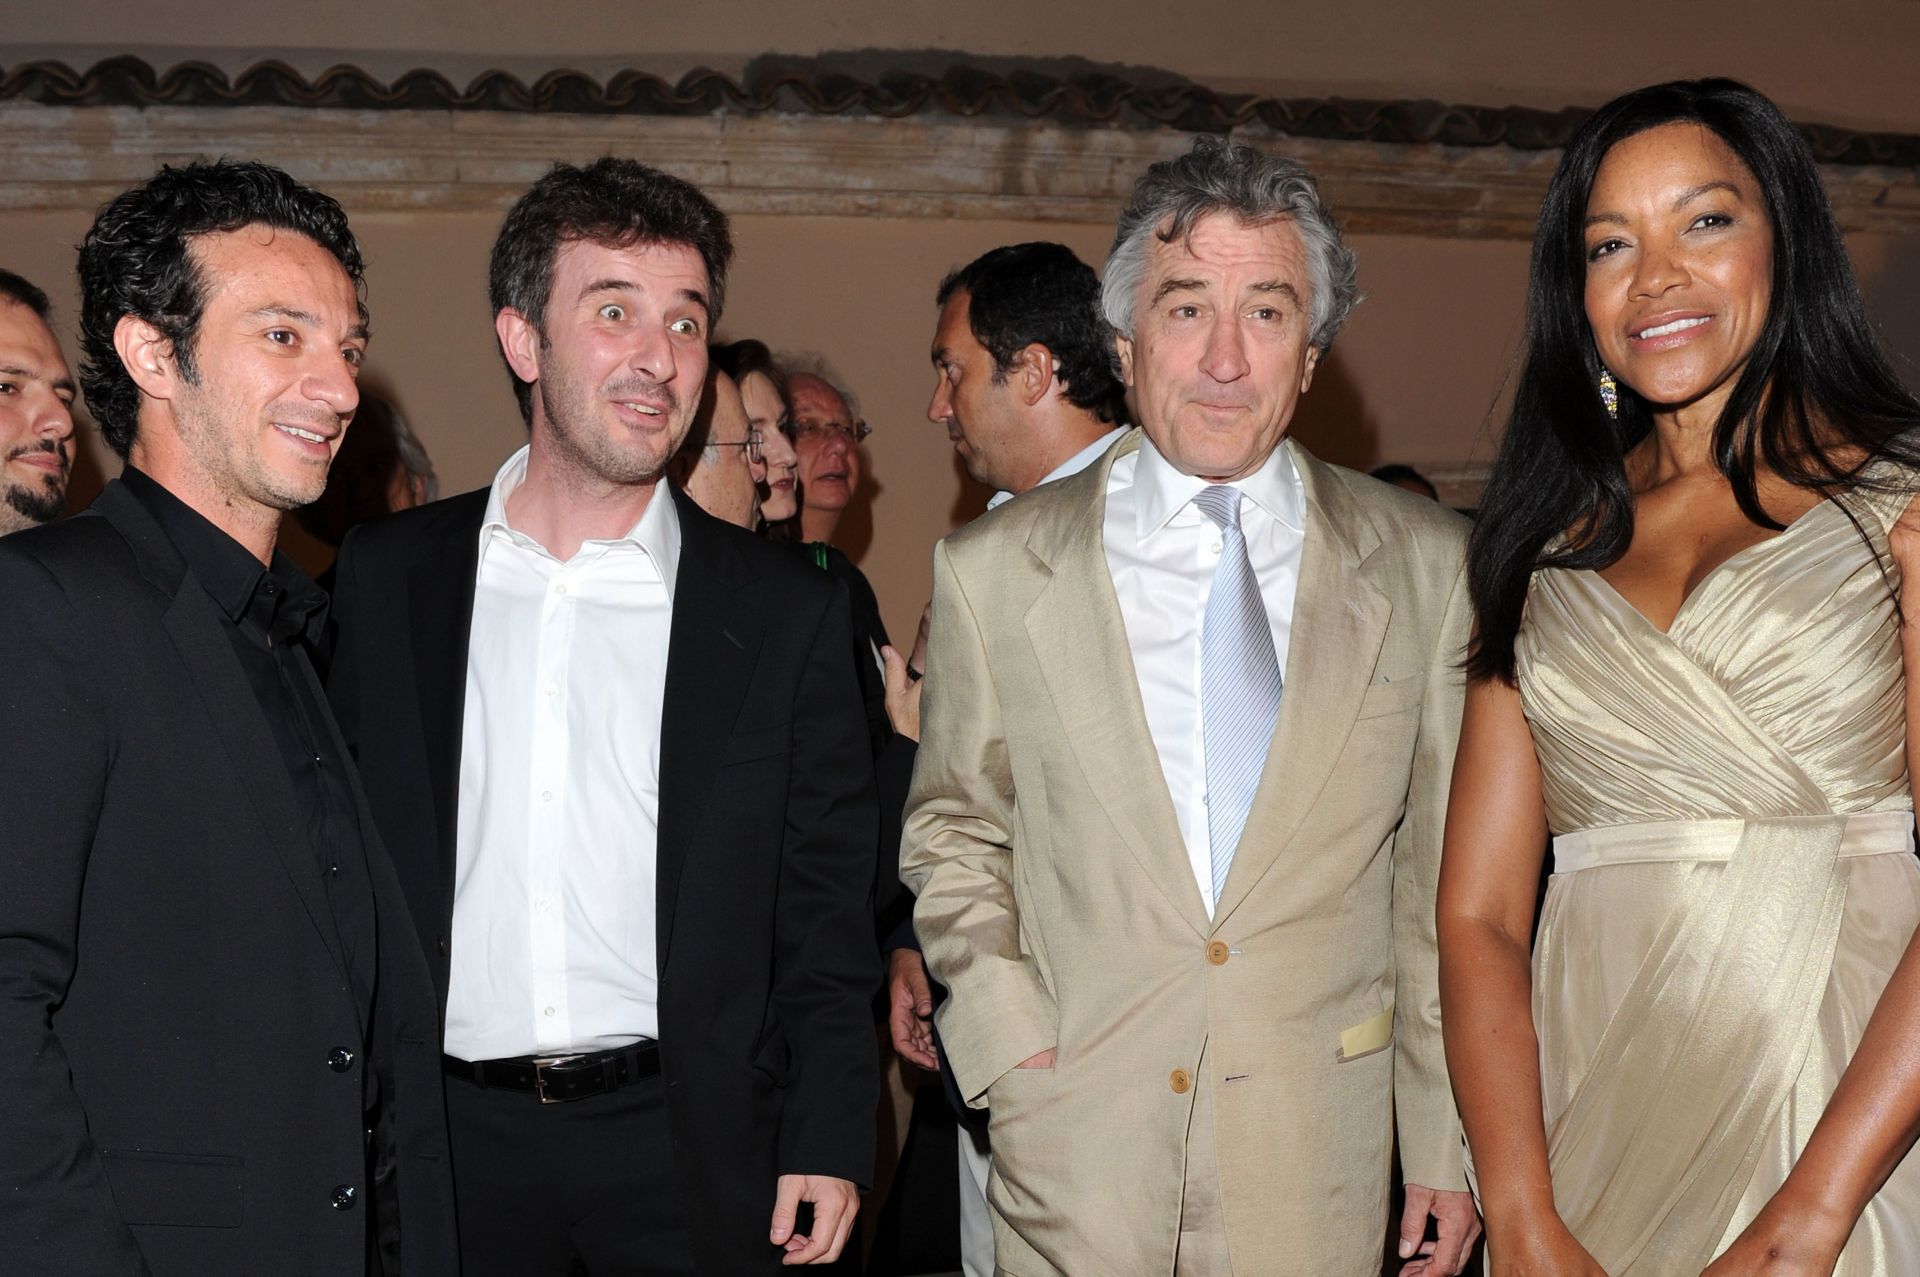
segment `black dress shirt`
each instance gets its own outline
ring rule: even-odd
[[[327,596],[284,554],[277,552],[267,568],[246,548],[146,474],[128,465],[121,481],[150,513],[220,611],[237,658],[277,744],[304,818],[303,824],[327,889],[334,925],[362,1006],[369,1005],[373,990],[361,984],[371,979],[376,931],[364,841],[346,771],[349,762],[336,749],[312,659],[325,632]]]

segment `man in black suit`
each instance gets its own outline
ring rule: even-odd
[[[358,400],[355,378],[367,341],[359,251],[337,203],[264,165],[223,163],[167,169],[103,209],[81,248],[83,388],[104,435],[128,466],[84,515],[0,540],[0,812],[0,1266],[17,1273],[259,1277],[267,1273],[453,1274],[456,1242],[430,972],[309,656],[325,610],[317,588],[273,548],[283,512],[316,497]]]
[[[876,1083],[868,1005],[879,976],[869,905],[877,809],[844,588],[791,552],[713,518],[661,480],[697,409],[732,249],[724,215],[693,186],[629,160],[606,158],[582,168],[558,164],[508,212],[491,257],[496,330],[531,437],[487,488],[362,527],[344,544],[336,597],[339,642],[329,688],[425,939],[443,1003],[448,1101],[465,1268],[468,1277],[630,1273],[743,1274],[838,1257],[871,1166]]]

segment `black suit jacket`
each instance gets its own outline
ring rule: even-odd
[[[664,483],[654,499],[674,499],[682,532],[663,699],[656,910],[661,1052],[674,1146],[688,1197],[694,1251],[703,1272],[738,1274],[780,1267],[766,1236],[779,1173],[829,1174],[865,1185],[871,1176],[877,1080],[869,1001],[879,976],[870,900],[877,819],[868,731],[854,672],[845,588],[792,553],[712,518]],[[447,990],[468,639],[486,490],[384,519],[354,532],[343,547],[334,609],[337,637],[329,689],[424,938],[443,1007]]]
[[[367,1042],[384,1063],[399,1162],[399,1221],[405,1274],[454,1274],[456,1246],[431,982],[398,887],[357,788],[379,921],[376,1007],[356,998],[282,756],[211,600],[142,506],[115,482],[84,516],[0,540],[0,1031],[0,1268],[24,1273],[228,1275],[364,1271],[367,1180],[362,1091]],[[337,1186],[357,1190],[347,1210],[333,1206]]]

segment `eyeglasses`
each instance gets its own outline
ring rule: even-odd
[[[850,444],[857,444],[871,434],[871,427],[863,420],[850,423],[834,421],[816,421],[798,418],[791,423],[792,434],[796,441],[815,437],[824,441],[831,435],[838,434]]]
[[[704,446],[725,448],[738,447],[745,448],[747,457],[752,463],[759,464],[764,461],[764,438],[757,429],[749,431],[747,440],[739,442],[710,442]]]

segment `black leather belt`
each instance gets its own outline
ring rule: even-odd
[[[542,1104],[570,1101],[611,1092],[630,1083],[657,1076],[662,1071],[658,1043],[647,1041],[584,1055],[468,1061],[443,1054],[444,1073],[487,1087],[533,1092]]]

